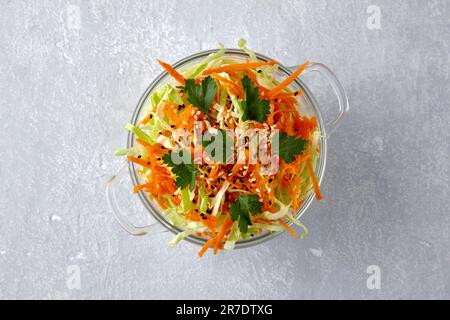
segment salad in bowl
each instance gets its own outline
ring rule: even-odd
[[[223,46],[200,61],[183,68],[176,68],[161,60],[157,61],[171,79],[151,90],[135,124],[128,123],[126,127],[132,135],[132,147],[116,150],[116,156],[124,156],[133,166],[139,176],[139,183],[135,184],[134,191],[156,203],[164,218],[179,231],[169,243],[171,248],[187,237],[201,239],[202,246],[198,254],[202,256],[210,249],[214,254],[223,249],[233,249],[239,242],[269,234],[287,231],[297,238],[293,225],[300,226],[299,236],[303,238],[307,233],[307,229],[299,220],[300,209],[313,194],[318,201],[323,198],[319,185],[321,177],[315,173],[322,150],[323,134],[316,115],[303,114],[301,99],[304,93],[301,87],[292,85],[303,71],[311,65],[307,60],[281,81],[278,76],[280,64],[273,60],[261,61],[255,53],[247,49],[245,41],[241,39],[239,43],[240,50],[245,54],[245,58],[237,59],[227,54]]]

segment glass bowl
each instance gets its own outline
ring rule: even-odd
[[[313,62],[309,64],[303,74],[309,72],[318,72],[328,80],[337,97],[338,113],[334,120],[325,124],[318,104],[312,93],[304,83],[298,78],[289,86],[292,91],[302,91],[303,95],[296,96],[299,102],[297,107],[301,115],[316,116],[318,123],[318,129],[321,133],[320,142],[320,151],[315,172],[321,184],[325,172],[327,153],[327,140],[332,132],[336,129],[350,106],[344,89],[337,78],[329,68],[322,64]],[[124,181],[128,174],[134,186],[142,183],[141,178],[137,171],[137,166],[131,162],[127,162],[118,173],[110,178],[107,184],[107,199],[115,217],[122,227],[132,235],[142,235],[167,231],[176,234],[184,230],[172,225],[156,202],[150,200],[144,191],[137,193],[143,205],[156,221],[152,224],[141,226],[137,226],[130,221],[126,212],[122,211],[117,200],[115,192],[116,186]],[[143,117],[143,111],[149,103],[149,98],[152,92],[159,87],[174,80],[164,71],[146,88],[133,113],[130,122],[135,126]],[[192,66],[218,50],[209,50],[196,53],[171,65],[179,71]],[[240,240],[236,243],[235,248],[249,247],[274,238],[283,232],[266,232],[244,240]],[[224,56],[236,60],[244,62],[248,59],[248,54],[239,49],[227,49]],[[297,67],[286,67],[280,64],[278,70],[274,77],[281,82],[291,74]],[[301,217],[314,200],[314,192],[310,192],[296,213],[297,218]],[[185,240],[202,246],[207,239],[194,235],[185,238]],[[134,133],[128,132],[127,148],[133,147],[135,143]],[[258,60],[263,61],[275,60],[261,54],[255,53]]]

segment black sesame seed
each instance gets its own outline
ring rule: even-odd
[[[297,96],[298,95],[298,91],[297,90],[294,94],[294,96]]]
[[[252,238],[254,235],[254,234],[250,234]]]
[[[162,160],[160,159],[162,158],[157,158],[158,161]]]
[[[142,159],[142,155],[138,155],[139,160],[141,157]]]
[[[149,117],[151,120],[153,117],[153,115],[151,113]]]
[[[171,128],[175,128],[175,125],[171,125]]]
[[[261,70],[256,71],[259,73],[260,73],[263,71]]]
[[[271,183],[273,180],[273,178],[270,178],[268,182]]]
[[[150,161],[149,162],[148,160],[147,165],[150,165]]]

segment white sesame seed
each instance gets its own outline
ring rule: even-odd
[[[260,191],[257,187],[256,190],[255,188],[256,192],[260,193]]]

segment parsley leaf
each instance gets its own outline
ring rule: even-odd
[[[258,201],[260,196],[254,194],[246,195],[240,194],[230,207],[231,219],[233,221],[239,220],[238,226],[241,233],[247,233],[248,229],[248,226],[252,224],[250,217],[250,213],[254,214],[261,213],[262,209],[262,203]]]
[[[278,155],[287,163],[291,163],[295,160],[295,156],[302,154],[307,145],[308,141],[301,138],[297,138],[297,139],[293,136],[289,136],[284,132],[278,132],[274,134],[272,139],[272,143],[278,139],[279,145]]]
[[[162,159],[171,168],[173,173],[177,176],[176,184],[180,189],[184,189],[186,186],[190,185],[190,191],[194,190],[195,184],[195,179],[197,174],[197,170],[195,169],[194,164],[188,152],[184,155],[183,151],[177,152],[170,151],[164,155]]]
[[[203,80],[201,84],[196,84],[194,79],[185,79],[185,87],[181,90],[187,94],[187,99],[190,103],[198,108],[206,114],[209,114],[210,108],[218,88],[214,80],[210,75]]]
[[[208,141],[202,139],[202,144],[211,157],[213,161],[221,163],[227,163],[227,160],[230,160],[233,155],[233,151],[234,141],[232,137],[228,135],[226,130],[222,129],[218,129],[215,134],[206,133],[206,137],[211,139]],[[212,150],[208,150],[211,148],[207,148],[212,144]],[[222,152],[217,152],[219,150]],[[205,138],[205,135],[202,137]]]
[[[270,101],[266,99],[261,100],[259,97],[259,88],[254,86],[254,84],[249,77],[245,75],[242,80],[242,84],[244,91],[245,96],[243,101],[240,103],[243,109],[243,113],[242,120],[245,121],[250,120],[254,120],[259,122],[263,122],[267,120],[267,115],[270,111]]]

